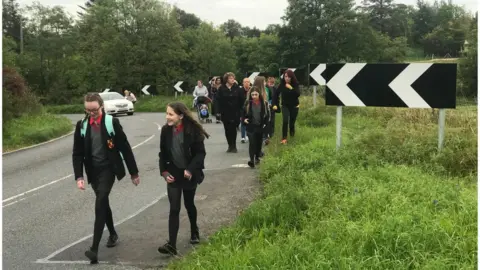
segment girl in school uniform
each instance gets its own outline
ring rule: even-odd
[[[253,169],[260,161],[263,138],[266,130],[265,129],[269,122],[270,118],[270,113],[267,101],[265,100],[261,90],[255,86],[249,91],[244,107],[244,112],[242,120],[246,127],[247,134],[249,138],[249,155],[250,159],[247,164]]]
[[[179,216],[181,205],[181,197],[183,192],[185,207],[187,211],[191,227],[191,234],[190,243],[195,244],[199,243],[199,229],[197,225],[197,210],[194,201],[195,194],[197,187],[204,180],[204,161],[206,154],[204,142],[205,137],[209,139],[209,134],[204,130],[201,124],[197,122],[185,104],[178,102],[174,102],[167,105],[166,118],[167,122],[162,128],[160,141],[159,164],[161,175],[167,183],[167,191],[170,204],[169,225],[169,239],[167,243],[157,249],[159,253],[166,254],[177,255],[177,250],[176,246],[179,227]]]

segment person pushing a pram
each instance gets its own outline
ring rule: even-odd
[[[208,97],[209,95],[207,87],[203,85],[202,81],[200,80],[199,80],[193,92],[194,99],[193,102],[193,107],[196,108],[198,116],[200,121],[204,121],[204,120],[208,123],[212,122],[210,118],[210,116],[208,104],[211,103],[211,99]]]
[[[193,93],[194,98],[193,103],[193,107],[195,108],[197,104],[198,97],[207,97],[208,99],[208,95],[209,95],[207,87],[204,85],[203,84],[201,80],[197,80],[197,85],[194,90]]]

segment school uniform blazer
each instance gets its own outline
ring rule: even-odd
[[[253,101],[251,100],[246,102],[244,107],[243,110],[243,114],[241,120],[243,124],[245,119],[249,119],[249,124],[245,124],[247,132],[251,132],[260,131],[265,132],[265,126],[269,124],[271,119],[270,112],[267,103],[263,102],[261,102],[261,111],[260,113],[261,117],[260,121],[260,125],[261,126],[257,127],[252,124],[253,113],[252,111]],[[247,106],[249,103],[250,107],[248,114],[247,111]]]
[[[203,182],[204,178],[204,174],[203,172],[206,153],[204,142],[204,137],[199,134],[191,133],[184,131],[184,140],[183,145],[186,159],[188,164],[186,169],[193,175],[191,181],[195,181],[199,184]],[[172,159],[171,147],[172,143],[173,130],[173,126],[163,125],[161,132],[160,141],[159,164],[160,172],[161,176],[164,172],[168,172],[172,165],[174,166]]]
[[[135,175],[139,173],[132,149],[118,119],[114,117],[112,123],[116,135],[112,138],[108,135],[105,125],[105,117],[102,117],[100,126],[103,145],[107,151],[107,157],[112,168],[118,180],[120,180],[124,178],[126,174],[124,164],[120,155],[120,151],[122,153],[130,175]],[[81,136],[82,120],[77,122],[74,134],[74,139],[72,159],[74,172],[75,180],[83,176],[83,168],[85,168],[88,183],[91,183],[93,169],[92,158],[91,128],[90,117],[85,120],[87,122],[87,126],[84,139]],[[109,150],[107,142],[111,138],[113,143],[113,148]]]

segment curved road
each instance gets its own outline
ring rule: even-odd
[[[73,136],[68,136],[59,140],[23,151],[3,156],[3,266],[7,269],[78,269],[89,267],[83,253],[90,244],[94,218],[94,194],[90,186],[84,191],[77,189],[74,181],[71,159]],[[159,178],[158,157],[160,133],[159,127],[165,123],[165,115],[161,113],[138,113],[133,116],[119,117],[130,143],[134,148],[134,152],[140,172],[141,182],[136,188],[131,182],[128,175],[120,182],[116,181],[110,197],[115,223],[132,222],[139,219],[145,211],[152,207],[168,214],[168,201],[164,200],[167,184]],[[204,124],[212,137],[206,141],[207,155],[205,163],[207,173],[212,172],[209,178],[226,176],[215,176],[214,171],[224,172],[236,167],[234,174],[243,178],[252,176],[252,169],[240,168],[248,159],[248,146],[238,143],[239,154],[227,154],[223,128],[222,124]],[[100,260],[120,261],[120,258],[107,258],[107,249],[103,245],[109,233],[105,231],[100,248]],[[130,260],[131,269],[137,269],[134,265],[155,264],[154,259],[138,257]],[[148,223],[151,218],[143,216],[146,231],[149,226],[167,226]],[[166,239],[167,235],[151,235],[156,238],[159,246]],[[121,244],[128,233],[120,227],[119,232]],[[75,123],[83,115],[66,115]],[[108,266],[101,263],[98,267]]]

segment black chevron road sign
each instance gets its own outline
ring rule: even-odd
[[[247,78],[249,78],[250,82],[253,84],[255,77],[260,76],[266,77],[265,78],[266,80],[269,75],[269,73],[265,72],[247,72],[246,75]],[[239,83],[241,83],[240,80]]]
[[[175,90],[179,92],[185,92],[185,90],[183,90],[188,88],[184,87],[187,85],[183,82],[185,81],[177,81],[175,85],[174,86]],[[181,87],[183,86],[184,88]]]
[[[293,71],[300,85],[308,85],[309,80],[309,76],[308,71],[306,67],[299,67],[295,68],[280,68],[279,71],[280,75],[279,75],[282,80],[284,72],[288,70],[289,69]]]
[[[319,85],[325,85],[326,83],[325,79],[321,75],[326,68],[326,64],[322,63],[324,64],[309,64],[309,71],[310,73],[308,79],[308,85],[318,86]]]
[[[456,108],[456,90],[457,64],[429,63],[421,63],[377,64],[355,63],[347,63],[345,64],[327,64],[326,69],[321,75],[326,79],[326,105],[345,106],[366,106],[389,107],[430,108]]]

